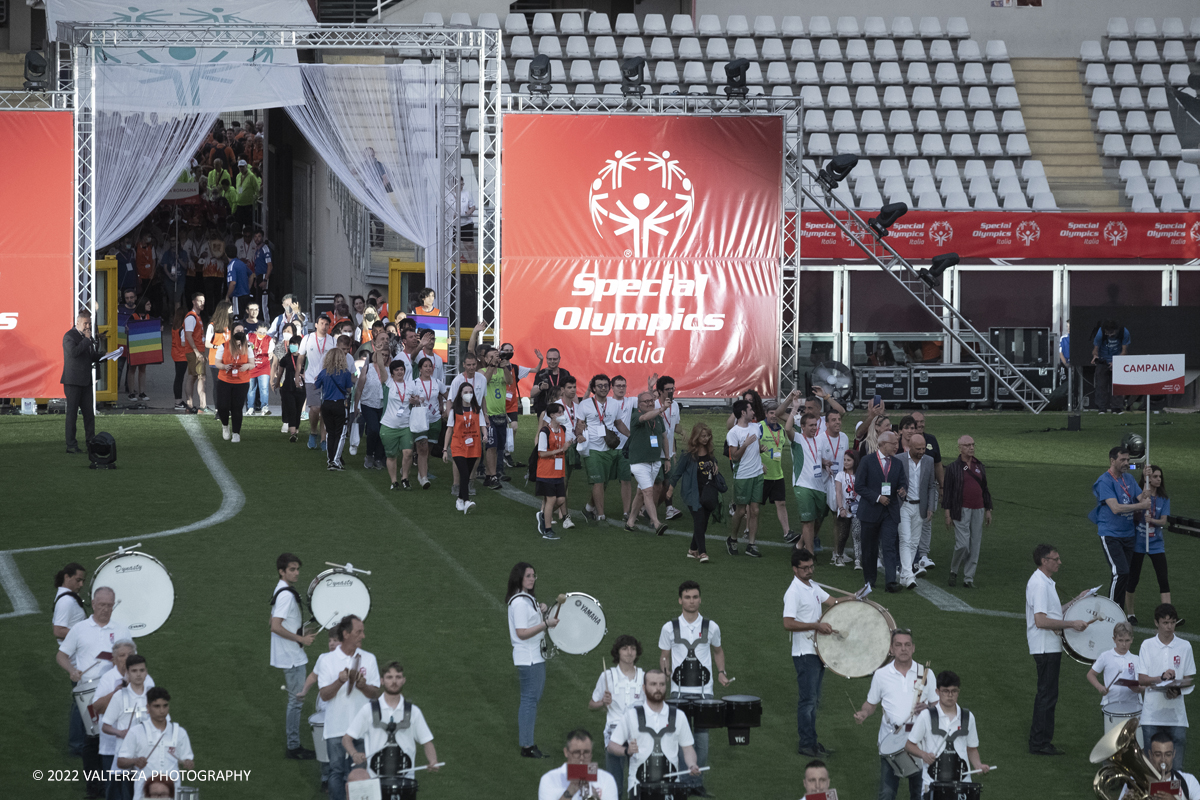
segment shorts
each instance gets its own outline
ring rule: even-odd
[[[540,478],[536,480],[535,493],[536,496],[557,498],[566,496],[565,482],[563,478],[544,479]]]
[[[503,450],[506,446],[508,429],[508,420],[507,415],[488,415],[488,427],[487,448]]]
[[[506,412],[508,420],[513,423],[517,422],[519,418],[519,412],[511,411]]]
[[[766,504],[780,502],[786,502],[786,486],[785,479],[782,478],[778,479],[764,479],[763,483],[762,498],[762,502]]]
[[[433,441],[435,442],[439,440],[442,420],[436,420],[429,423],[429,430],[419,433],[413,435],[413,441],[418,442],[424,440]]]
[[[187,353],[187,373],[196,377],[203,377],[205,373],[205,368],[207,365],[207,359],[203,356],[199,356],[193,351]]]
[[[305,383],[304,385],[306,396],[306,404],[311,409],[319,409],[323,400],[321,391],[314,383]]]
[[[379,435],[384,447],[385,455],[389,458],[396,458],[403,450],[413,450],[414,441],[410,428],[406,427],[397,429],[386,426],[381,426]]]
[[[741,506],[752,504],[761,504],[762,498],[764,481],[762,475],[751,478],[740,479],[734,478],[734,505]]]
[[[795,485],[794,490],[799,506],[801,522],[822,521],[828,512],[828,498],[825,492]]]
[[[630,464],[630,469],[632,477],[636,480],[638,490],[652,489],[661,470],[661,462],[652,462],[650,463],[636,463]]]
[[[601,484],[618,479],[620,451],[609,450],[601,451],[593,450],[583,460],[590,484]]]
[[[617,466],[617,472],[618,480],[623,483],[627,483],[632,481],[632,475],[628,456],[622,451],[616,451],[619,455]]]

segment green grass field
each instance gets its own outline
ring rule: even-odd
[[[654,664],[658,630],[678,612],[676,586],[689,577],[702,582],[703,612],[721,623],[733,692],[761,696],[764,722],[747,747],[728,747],[720,730],[713,733],[707,786],[718,797],[795,800],[804,759],[795,753],[795,677],[780,619],[782,596],[791,578],[786,548],[764,547],[762,560],[729,556],[713,541],[709,565],[686,559],[687,539],[582,524],[584,478],[577,474],[570,489],[579,527],[552,543],[535,536],[532,508],[481,487],[471,516],[454,513],[447,467],[438,462],[430,491],[389,492],[385,472],[364,472],[357,457],[343,474],[328,473],[322,457],[280,435],[278,417],[246,420],[241,445],[224,443],[212,417],[203,417],[203,430],[245,494],[245,505],[233,519],[211,528],[145,542],[143,549],[163,561],[175,577],[176,607],[166,626],[138,643],[157,682],[173,691],[172,716],[190,731],[198,769],[252,770],[249,783],[203,786],[204,798],[320,798],[318,765],[284,760],[282,672],[268,667],[268,607],[277,553],[290,549],[304,558],[303,587],[329,560],[369,568],[373,603],[364,646],[382,660],[401,659],[407,670],[406,696],[424,709],[446,769],[421,781],[423,798],[531,798],[541,773],[559,764],[564,731],[582,725],[599,737],[604,714],[587,710],[589,695],[614,636],[632,632],[647,646],[642,665]],[[958,435],[974,435],[995,499],[995,522],[986,533],[976,589],[945,587],[953,537],[936,521],[930,582],[979,610],[1022,613],[1033,544],[1047,540],[1059,547],[1064,563],[1057,580],[1064,598],[1107,581],[1107,566],[1086,515],[1092,504],[1090,486],[1125,431],[1144,431],[1144,416],[1084,417],[1084,432],[1065,432],[1065,415],[931,413],[928,426],[951,455]],[[0,418],[4,498],[0,505],[4,550],[144,535],[202,520],[221,506],[221,492],[178,419],[166,415],[100,417],[97,429],[111,431],[119,442],[119,470],[92,473],[83,457],[63,454],[62,417]],[[916,592],[888,595],[873,596],[915,634],[918,660],[963,676],[962,703],[978,714],[982,759],[1003,768],[985,779],[985,797],[1070,798],[1092,797],[1088,753],[1102,731],[1097,696],[1076,662],[1064,662],[1055,741],[1069,755],[1053,759],[1029,756],[1026,745],[1035,679],[1022,619],[943,611]],[[33,782],[32,771],[80,767],[65,751],[69,682],[54,661],[49,614],[53,572],[70,560],[90,566],[113,546],[83,545],[67,549],[14,554],[14,561],[41,606],[41,614],[0,619],[8,723],[0,727],[0,782],[7,797],[78,798],[83,787]],[[508,570],[521,559],[537,566],[542,597],[570,591],[589,592],[604,604],[610,635],[590,656],[561,655],[551,662],[538,722],[538,744],[554,758],[539,763],[517,757],[517,680],[508,643],[503,598]],[[820,738],[830,749],[833,784],[845,800],[875,797],[878,769],[875,747],[878,715],[859,727],[850,714],[865,698],[870,679],[847,681],[827,672],[818,719]],[[1164,415],[1153,417],[1151,456],[1164,470],[1176,513],[1200,518],[1194,487],[1200,479],[1200,416]],[[1200,541],[1167,534],[1175,601],[1182,616],[1198,621]],[[861,574],[828,565],[828,551],[818,557],[817,581],[858,589]],[[1145,625],[1157,600],[1155,579],[1147,564],[1137,609]],[[765,512],[759,538],[782,542],[773,513]],[[683,427],[703,418],[721,435],[725,415],[688,415]],[[530,421],[525,419],[517,453],[529,453]],[[615,485],[608,494],[609,509],[621,507]],[[0,615],[13,609],[0,592]]]

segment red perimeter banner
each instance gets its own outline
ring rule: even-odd
[[[964,258],[1148,259],[1184,259],[1200,257],[1200,214],[963,212],[910,211],[889,229],[888,243],[904,257],[923,261],[952,250]],[[801,216],[801,256],[807,259],[863,259],[864,255],[835,224],[820,212],[804,212]],[[878,212],[860,211],[865,222]],[[840,219],[848,219],[846,212],[837,212]]]
[[[0,397],[64,397],[60,379],[63,367],[62,337],[73,324],[73,228],[75,197],[73,183],[73,120],[70,112],[0,111],[0,353]]]
[[[504,117],[501,313],[501,338],[522,348],[524,364],[533,348],[559,348],[563,366],[579,379],[581,391],[593,373],[624,374],[633,395],[652,373],[673,376],[680,397],[728,397],[752,387],[772,396],[776,391],[780,344],[778,303],[783,130],[778,117],[627,116],[510,114]]]

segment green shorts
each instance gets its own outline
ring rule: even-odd
[[[381,426],[379,435],[384,447],[385,455],[389,458],[397,458],[403,450],[412,450],[414,443],[413,435],[408,427],[397,429],[386,426]]]
[[[623,451],[616,451],[618,454],[617,470],[618,480],[624,483],[631,482],[633,478],[628,458]]]
[[[414,442],[425,440],[431,441],[436,443],[439,439],[442,424],[442,420],[437,420],[430,423],[427,431],[416,434],[412,437]]]
[[[584,465],[590,484],[601,484],[617,480],[619,476],[620,451],[608,450],[604,451],[591,451],[587,457],[583,459]]]
[[[565,480],[568,484],[574,471],[582,469],[583,465],[577,450],[577,443],[571,442],[568,446],[566,454],[565,469]]]
[[[752,478],[734,479],[734,505],[743,506],[753,503],[760,505],[764,481],[761,474]]]
[[[828,512],[827,496],[825,492],[798,486],[793,486],[794,492],[797,499],[800,511],[800,518],[802,522],[822,521]]]

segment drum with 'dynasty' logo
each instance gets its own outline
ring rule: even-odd
[[[312,619],[324,629],[332,628],[345,616],[354,615],[363,620],[367,618],[371,605],[371,597],[369,589],[362,579],[343,568],[333,568],[320,573],[311,583],[308,589],[308,599]]]

